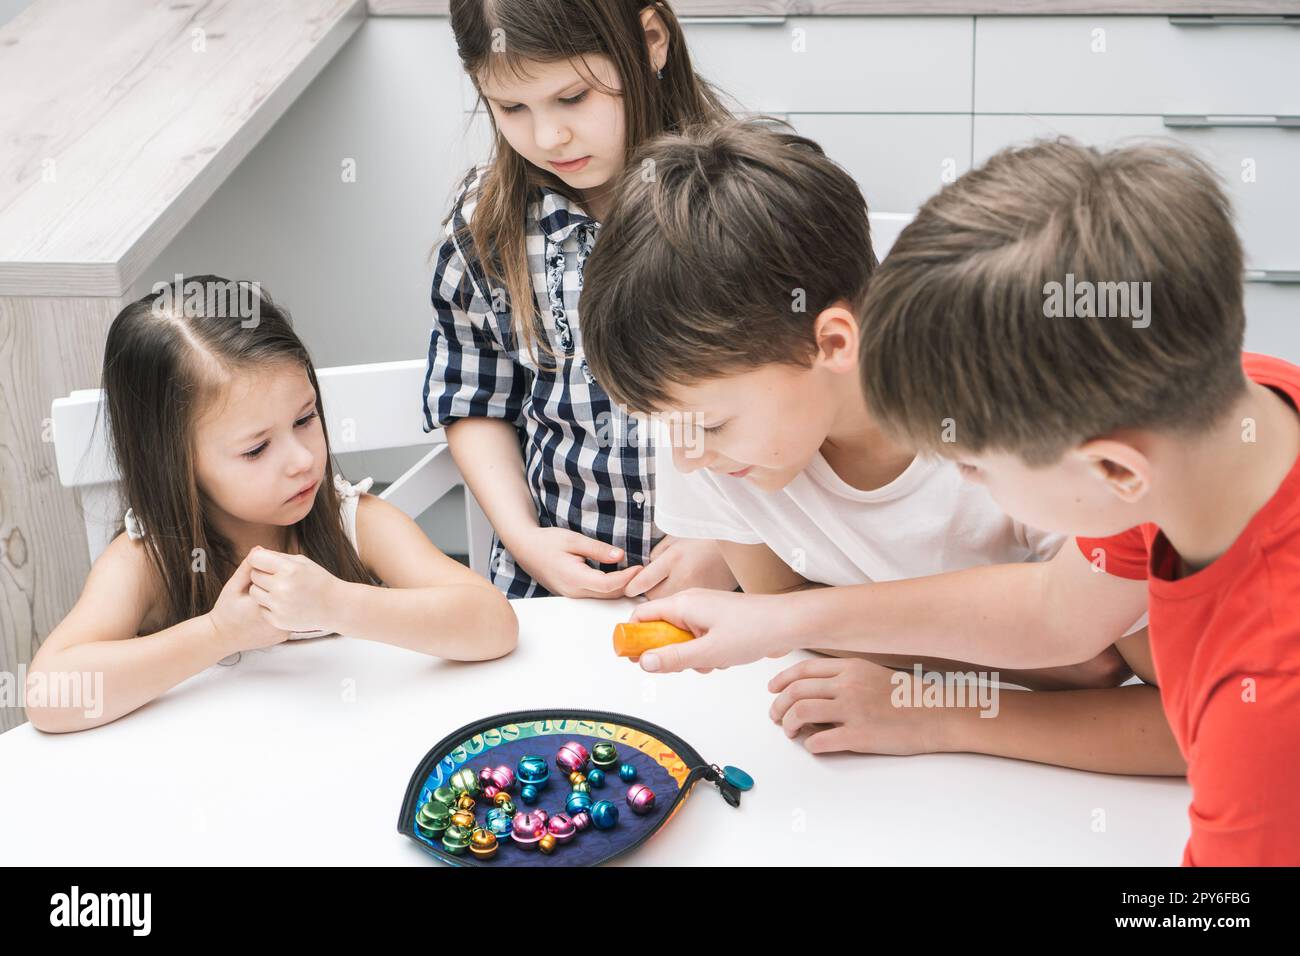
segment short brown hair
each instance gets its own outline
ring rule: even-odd
[[[812,318],[839,299],[848,300],[857,316],[876,260],[872,252],[866,203],[853,178],[810,140],[783,130],[766,117],[697,127],[654,139],[638,152],[617,183],[616,197],[585,270],[580,309],[582,336],[590,369],[613,400],[640,413],[666,406],[672,385],[685,385],[774,363],[809,364],[816,353]]]
[[[899,237],[872,282],[862,321],[861,370],[864,394],[883,427],[919,447],[943,453],[998,451],[1016,454],[1032,466],[1054,462],[1072,445],[1128,427],[1194,432],[1219,420],[1242,390],[1242,254],[1229,203],[1214,172],[1185,148],[1153,143],[1104,152],[1064,139],[1002,151],[931,198]],[[1128,290],[1146,288],[1146,319],[1097,315],[1101,291]],[[1059,290],[1077,287],[1081,298],[1090,286],[1094,305],[1061,314]]]

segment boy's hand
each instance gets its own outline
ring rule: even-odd
[[[628,584],[624,593],[628,597],[635,597],[643,594],[652,599],[662,598],[692,587],[730,591],[736,588],[737,582],[715,541],[700,539],[683,539],[667,535],[652,549],[650,562]]]
[[[631,621],[663,620],[696,634],[696,639],[646,652],[638,661],[644,670],[654,672],[674,672],[690,668],[705,673],[712,669],[753,662],[764,657],[782,657],[793,648],[782,637],[780,597],[765,595],[748,595],[732,592],[697,588],[684,591],[667,598],[647,602],[635,608]]]
[[[869,661],[855,658],[820,658],[801,661],[772,678],[767,689],[777,694],[770,711],[771,720],[782,725],[787,737],[793,738],[806,729],[812,731],[804,741],[805,748],[813,754],[840,751],[895,755],[926,753],[941,751],[941,733],[946,714],[942,708],[894,707],[895,671]]]
[[[587,559],[600,563],[615,563],[623,557],[623,550],[570,530],[552,527],[532,529],[509,549],[520,566],[553,595],[575,598],[593,598],[610,599],[622,597],[626,585],[642,570],[639,565],[612,572],[603,572],[588,565]]]
[[[251,574],[254,569],[249,555],[240,565],[224,586],[213,608],[207,615],[219,641],[229,653],[272,646],[288,639],[288,631],[277,627],[272,623],[266,611],[249,592],[252,585]]]
[[[304,555],[290,555],[259,547],[250,550],[247,560],[252,565],[250,595],[267,613],[268,620],[277,627],[287,631],[335,630],[336,610],[341,594],[342,581]]]

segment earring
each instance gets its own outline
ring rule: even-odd
[[[662,81],[663,77],[663,69],[659,68],[657,71],[657,79]]]

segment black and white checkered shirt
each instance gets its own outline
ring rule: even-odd
[[[639,429],[614,405],[588,369],[582,346],[577,310],[584,266],[600,225],[560,193],[541,186],[530,199],[525,219],[527,257],[540,313],[539,338],[545,337],[556,358],[518,348],[512,313],[504,291],[497,290],[496,306],[478,256],[457,233],[471,218],[486,165],[468,174],[457,196],[438,255],[432,286],[434,317],[423,396],[425,432],[466,417],[493,417],[512,421],[519,431],[527,482],[542,526],[568,529],[624,549],[622,563],[595,565],[606,572],[646,562],[659,536],[652,525],[653,437],[648,427]],[[489,573],[493,582],[510,597],[546,596],[548,592],[519,567],[494,533]]]

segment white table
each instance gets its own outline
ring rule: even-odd
[[[482,664],[449,663],[374,643],[333,636],[247,653],[238,665],[211,667],[130,716],[88,732],[46,736],[26,724],[0,736],[0,844],[6,865],[436,864],[433,858],[395,830],[399,807],[410,775],[432,744],[466,722],[497,713],[535,707],[600,709],[640,716],[675,732],[711,762],[740,766],[757,780],[738,810],[728,806],[712,785],[702,781],[678,816],[623,862],[641,864],[1178,864],[1187,834],[1188,787],[1182,780],[1101,775],[976,755],[868,756],[851,754],[814,757],[769,720],[768,678],[793,660],[771,660],[709,674],[649,675],[611,653],[610,629],[628,616],[633,603],[548,598],[513,602],[521,621],[520,647],[505,659]],[[1105,830],[1093,830],[1097,810],[1104,811]]]

